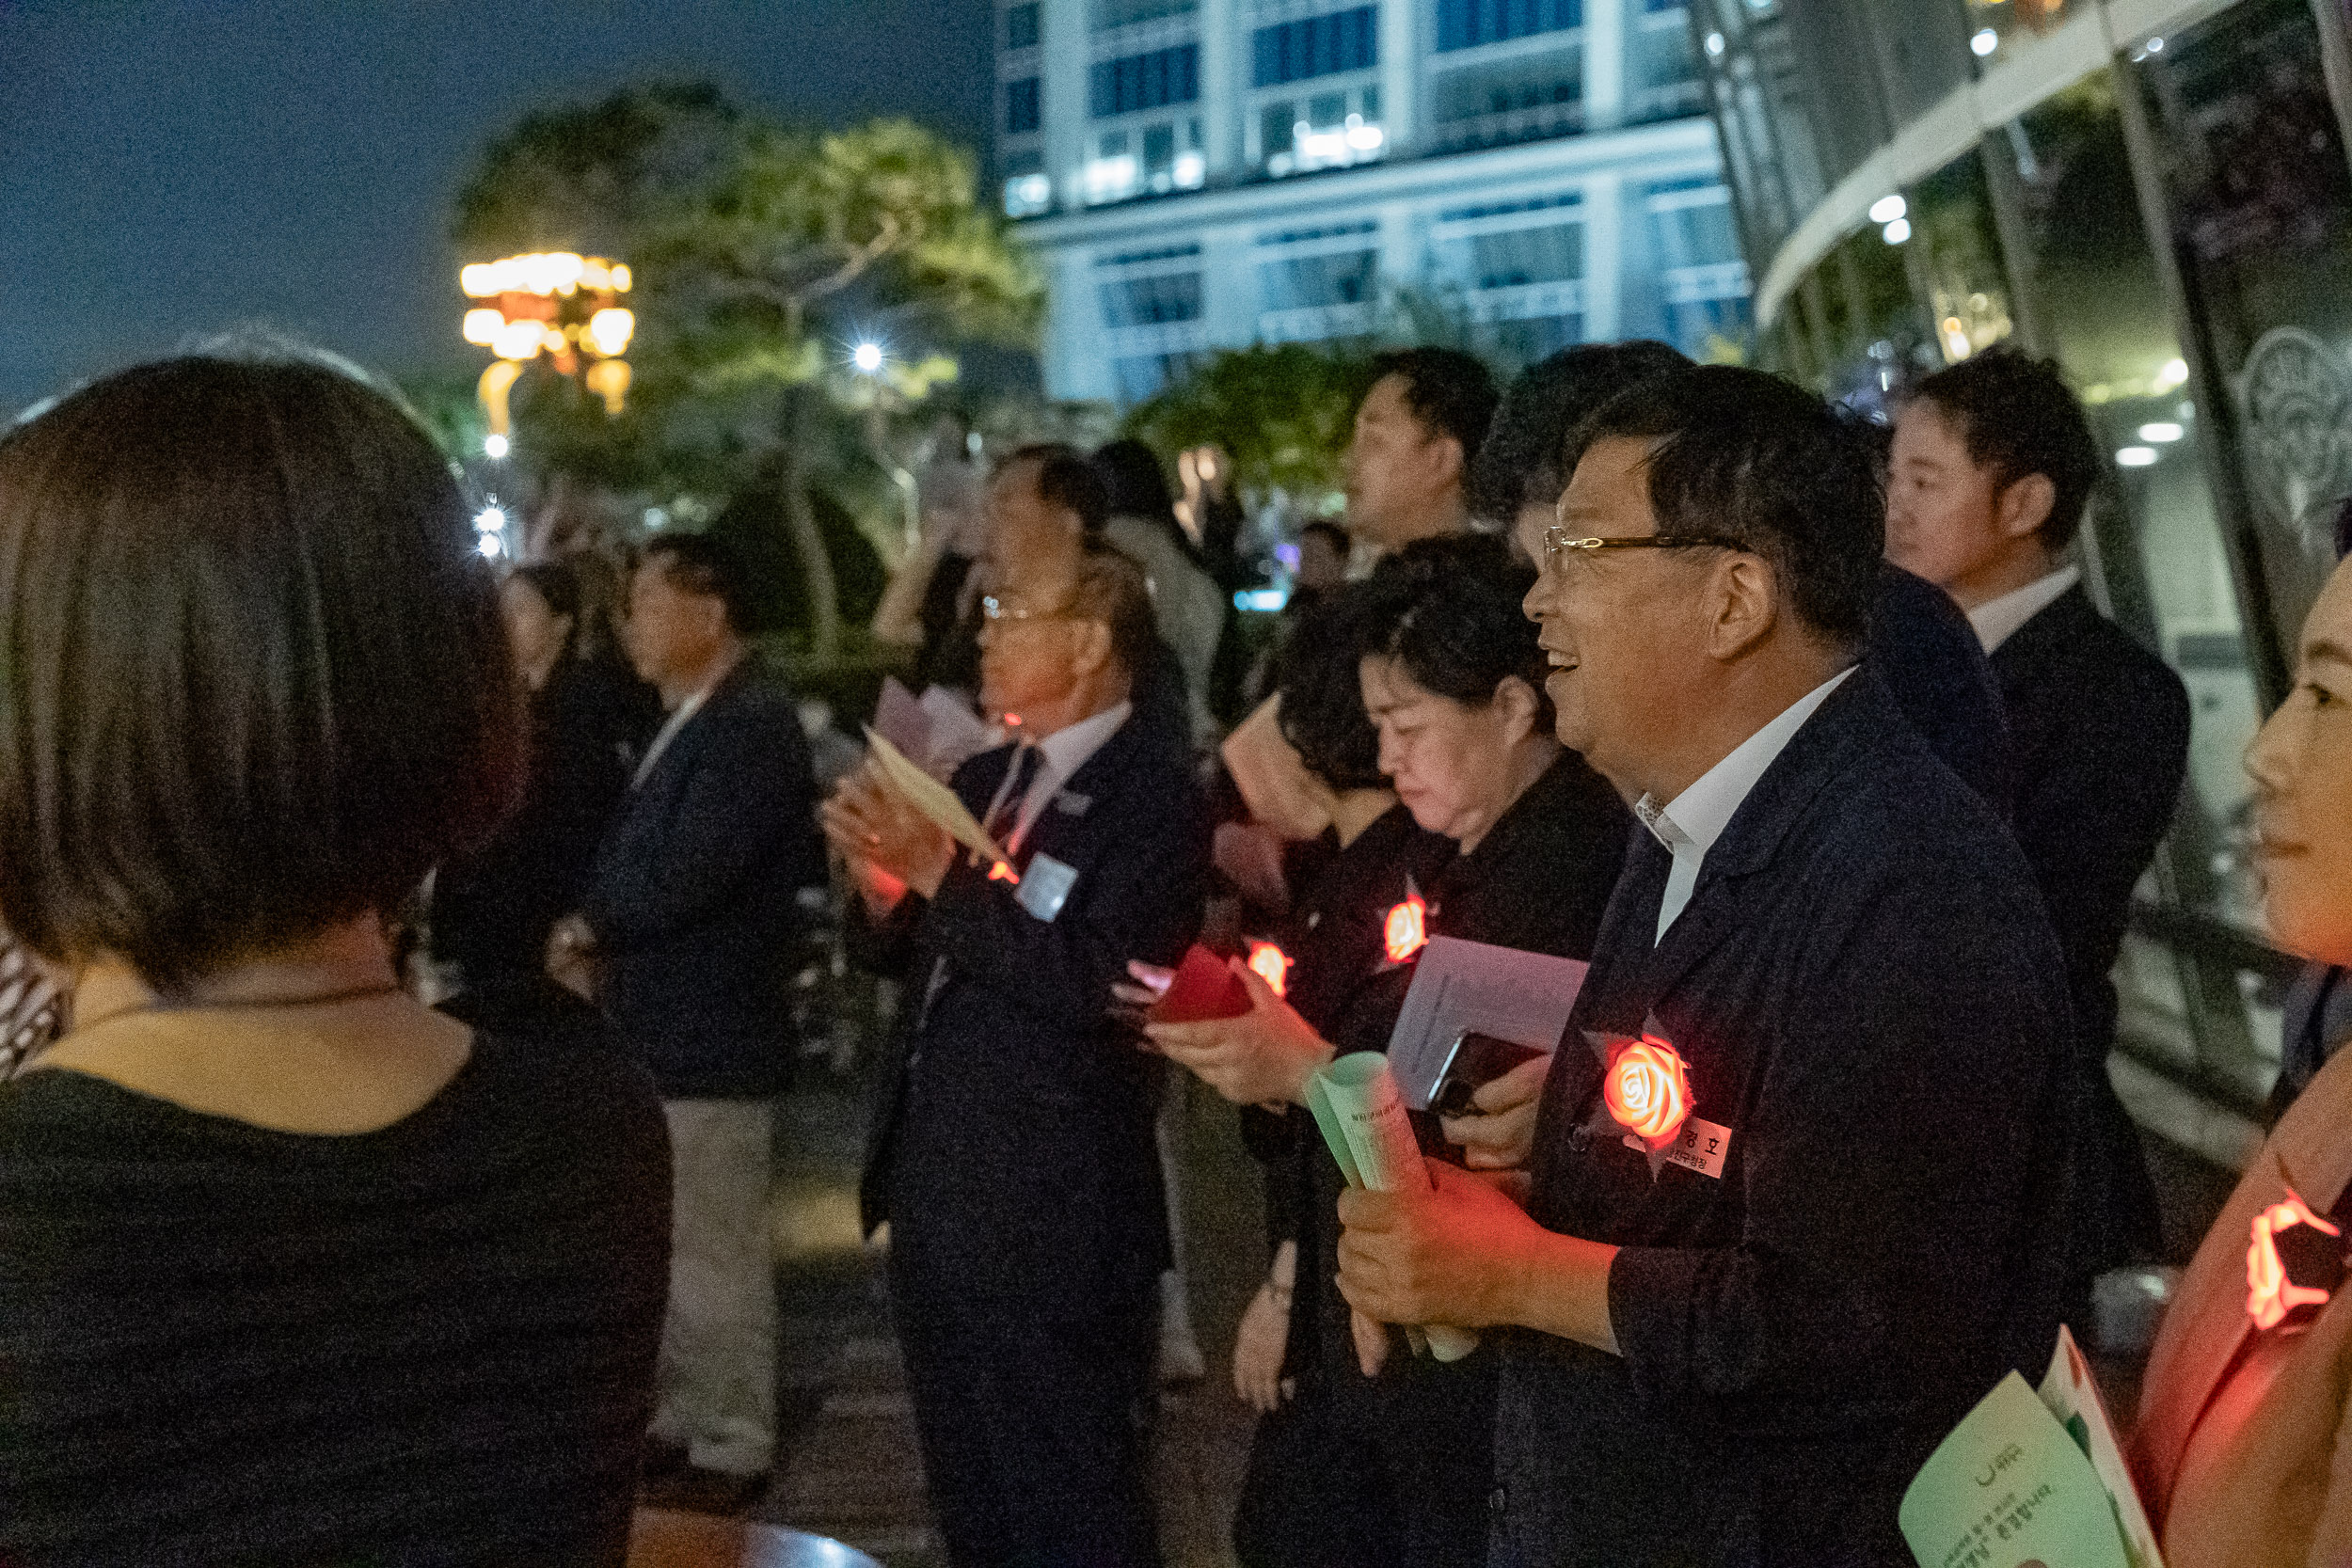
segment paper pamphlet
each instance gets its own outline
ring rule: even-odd
[[[1223,1020],[1240,1017],[1251,1011],[1251,1001],[1246,985],[1219,956],[1197,942],[1189,948],[1166,990],[1149,1011],[1149,1020],[1157,1022],[1187,1022]]]
[[[931,721],[910,689],[894,676],[885,678],[873,716],[872,728],[912,760],[925,761],[930,753]]]
[[[923,759],[927,768],[944,781],[965,761],[990,748],[993,739],[988,726],[973,713],[964,696],[933,684],[925,690],[917,704],[930,721],[928,755]]]
[[[925,816],[992,865],[1005,863],[1008,858],[953,791],[926,773],[902,753],[898,747],[869,725],[865,731],[874,761],[888,783]]]
[[[2083,1449],[2106,1494],[2131,1568],[2163,1568],[2161,1553],[2087,1359],[2068,1328],[2062,1324],[2049,1370],[2038,1390],[2041,1400],[2079,1448]]]
[[[1309,1106],[1350,1186],[1391,1193],[1416,1183],[1424,1189],[1431,1184],[1393,1076],[1380,1053],[1363,1052],[1342,1056],[1311,1076],[1307,1088]],[[1423,1326],[1429,1351],[1440,1361],[1459,1360],[1474,1350],[1479,1340],[1474,1332],[1442,1325]]]
[[[944,783],[963,761],[988,748],[989,732],[959,694],[933,685],[918,699],[897,677],[885,677],[871,726],[923,772]]]
[[[1906,1490],[1898,1513],[1902,1532],[1920,1568],[2161,1568],[2130,1544],[2117,1506],[2084,1447],[2020,1375],[2011,1370],[1941,1444]]]
[[[1465,1032],[1476,1032],[1548,1053],[1556,1048],[1589,967],[1581,961],[1434,935],[1419,955],[1416,970],[1386,1053],[1408,1109],[1427,1111],[1439,1089],[1453,1048]]]

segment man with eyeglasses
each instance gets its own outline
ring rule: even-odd
[[[1883,540],[1883,508],[1867,440],[1813,396],[1759,372],[1710,367],[1656,378],[1614,399],[1584,427],[1528,612],[1542,625],[1561,737],[1633,800],[1644,822],[1528,1133],[1515,1193],[1438,1167],[1434,1194],[1343,1197],[1341,1290],[1370,1316],[1501,1331],[1504,1344],[1489,1561],[1496,1568],[1889,1564],[1908,1560],[1896,1517],[1901,1492],[1934,1446],[2011,1365],[2042,1366],[2056,1328],[2057,1259],[2047,1255],[2066,1157],[2069,1016],[2061,959],[2023,859],[1994,811],[1931,755],[1862,657]]]
[[[1075,552],[999,558],[979,639],[983,702],[1018,737],[964,764],[952,785],[1007,858],[984,864],[867,777],[852,778],[825,808],[825,828],[862,893],[865,957],[906,977],[904,1047],[877,1101],[862,1196],[867,1229],[890,1223],[889,1284],[931,1499],[951,1563],[1152,1568],[1158,1560],[1144,1465],[1143,1423],[1158,1335],[1158,1280],[1171,1255],[1153,1128],[1164,1066],[1108,1010],[1130,957],[1172,966],[1194,936],[1206,893],[1208,830],[1181,731],[1141,721],[1131,693],[1155,641],[1150,597],[1139,567],[1107,546],[1085,543]]]

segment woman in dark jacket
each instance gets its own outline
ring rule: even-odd
[[[1470,536],[1416,543],[1383,562],[1368,580],[1346,591],[1364,708],[1378,736],[1378,765],[1418,827],[1452,841],[1452,850],[1418,886],[1425,932],[1566,958],[1588,958],[1621,863],[1632,817],[1610,786],[1553,737],[1544,657],[1518,606],[1535,577],[1497,537]],[[1443,1367],[1391,1350],[1386,1330],[1356,1322],[1336,1291],[1339,1171],[1317,1139],[1302,1133],[1295,1177],[1296,1259],[1285,1368],[1297,1391],[1280,1452],[1253,1453],[1251,1491],[1237,1525],[1237,1545],[1248,1568],[1313,1568],[1408,1562],[1444,1568],[1484,1560],[1495,1367],[1491,1350]],[[1372,971],[1310,1021],[1250,974],[1253,1012],[1232,1022],[1151,1026],[1159,1047],[1239,1104],[1300,1101],[1307,1075],[1340,1053],[1385,1049],[1411,978],[1413,952],[1383,953]]]
[[[540,993],[548,937],[554,923],[582,901],[590,862],[629,787],[632,770],[660,718],[659,703],[649,689],[626,671],[580,656],[585,637],[583,594],[574,566],[562,560],[518,565],[501,587],[501,610],[516,669],[527,693],[532,741],[522,799],[490,843],[437,873],[430,911],[431,953],[468,1001],[496,1005]]]

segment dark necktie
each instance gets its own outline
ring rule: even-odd
[[[1034,780],[1038,760],[1041,754],[1040,748],[1025,741],[1018,745],[1008,768],[1008,773],[982,829],[1001,845],[1006,832],[1019,821],[1025,796]]]

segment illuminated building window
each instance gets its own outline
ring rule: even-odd
[[[1005,130],[1008,135],[1019,135],[1039,131],[1041,122],[1040,77],[1030,77],[1007,83],[1005,90]]]
[[[1578,27],[1582,24],[1581,0],[1437,0],[1437,50],[1442,52],[1470,48],[1548,32]]]
[[[1005,11],[1005,46],[1009,51],[1038,47],[1041,39],[1040,0],[1027,0],[1027,3],[1011,6]]]
[[[1089,114],[1096,119],[1108,119],[1136,111],[1195,102],[1199,96],[1199,44],[1186,43],[1093,64],[1089,78]]]

